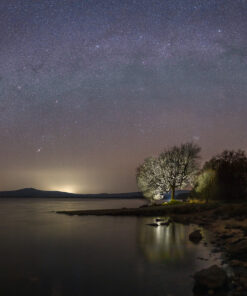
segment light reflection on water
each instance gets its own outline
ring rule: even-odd
[[[39,199],[35,200],[29,199],[12,200],[1,199],[0,204],[0,295],[43,295],[59,296],[76,295],[138,295],[168,295],[172,296],[191,295],[193,282],[190,276],[197,270],[211,264],[214,259],[209,256],[208,249],[201,244],[195,247],[187,238],[194,227],[177,224],[170,224],[169,226],[151,227],[145,224],[152,222],[153,218],[119,217],[100,217],[90,216],[86,217],[59,215],[53,212],[57,210],[74,209],[115,208],[140,206],[144,201],[136,200],[93,200]],[[207,257],[210,261],[200,261],[197,257]]]
[[[140,244],[141,248],[148,259],[153,262],[160,262],[158,261],[167,262],[174,262],[179,261],[185,259],[187,253],[193,248],[192,244],[188,244],[188,235],[192,228],[190,227],[185,228],[182,224],[172,223],[168,226],[150,227],[143,227],[143,225],[140,226]]]

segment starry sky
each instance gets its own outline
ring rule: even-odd
[[[135,170],[145,157],[157,154],[167,147],[187,141],[194,141],[202,147],[202,161],[225,149],[247,149],[247,0],[46,0],[0,0],[0,191],[27,187],[35,187],[41,189],[88,193],[136,191]]]

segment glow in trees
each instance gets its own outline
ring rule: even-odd
[[[171,200],[173,200],[175,196],[175,191],[177,188],[181,189],[190,184],[191,184],[199,167],[198,162],[200,147],[193,143],[186,143],[179,146],[175,146],[162,152],[158,158],[148,158],[138,167],[136,176],[138,188],[141,190],[146,198],[152,200],[163,198],[164,193],[171,192]]]

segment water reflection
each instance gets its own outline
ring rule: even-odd
[[[98,217],[92,216],[86,217],[59,215],[55,214],[53,210],[63,210],[69,207],[74,209],[87,208],[97,208],[133,206],[140,201],[112,201],[44,200],[10,200],[0,200],[0,236],[1,240],[0,249],[0,295],[7,296],[35,296],[64,296],[115,295],[122,296],[131,295],[142,296],[157,295],[188,296],[192,295],[193,280],[190,276],[197,268],[202,269],[204,262],[196,260],[197,255],[203,257],[200,252],[208,253],[201,245],[195,246],[187,240],[191,227],[175,224],[167,226],[151,227],[145,224],[153,222],[151,218],[123,217]]]
[[[180,224],[176,223],[172,223],[168,226],[164,226],[152,227],[141,221],[138,226],[138,231],[139,245],[142,252],[149,261],[155,263],[160,263],[160,262],[168,264],[182,263],[183,264],[187,261],[191,260],[191,254],[195,254],[196,250],[195,246],[188,240],[189,233],[195,228],[192,226],[187,226]],[[148,221],[150,224],[150,220],[147,220]]]

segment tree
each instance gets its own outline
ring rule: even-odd
[[[175,194],[175,190],[179,188],[181,189],[188,185],[192,183],[195,177],[197,171],[199,167],[198,163],[199,153],[201,149],[199,146],[193,143],[186,143],[179,146],[175,146],[167,150],[160,154],[159,160],[163,174],[163,185],[164,185],[163,189],[167,192],[171,191],[171,200],[174,200]]]
[[[149,158],[145,160],[143,164],[138,167],[136,176],[139,189],[143,192],[144,196],[150,199],[159,199],[163,198],[164,193],[171,191],[171,199],[173,200],[175,196],[175,190],[178,188],[182,188],[186,186],[191,183],[194,178],[196,172],[198,168],[198,162],[200,147],[193,143],[186,143],[179,146],[175,146],[171,148],[166,150],[160,154],[158,158]]]
[[[216,196],[218,191],[217,180],[216,172],[212,169],[208,169],[203,171],[197,176],[194,188],[193,187],[192,196],[193,196],[197,198],[206,200],[207,203],[209,199],[213,199]]]
[[[212,198],[217,199],[227,200],[242,199],[246,198],[247,192],[247,158],[244,151],[240,150],[236,151],[230,151],[226,150],[212,158],[207,162],[205,164],[202,171],[204,172],[208,170],[214,170],[216,175],[217,187],[218,190]]]
[[[145,198],[146,198],[152,201],[155,200],[161,199],[164,197],[160,195],[161,189],[160,184],[161,186],[160,179],[160,167],[157,159],[153,157],[149,157],[144,160],[143,164],[140,165],[137,169],[136,178],[138,187],[143,194]]]

